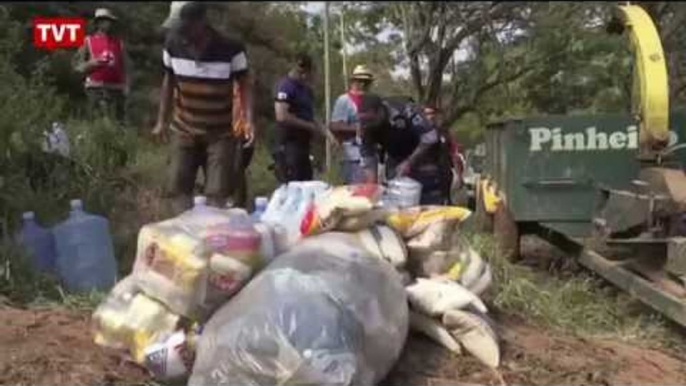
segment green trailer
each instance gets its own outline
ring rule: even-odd
[[[659,203],[663,192],[655,192],[642,198],[634,196],[645,177],[645,169],[638,157],[638,122],[629,115],[609,114],[582,116],[547,116],[505,121],[490,125],[486,131],[486,157],[482,178],[497,192],[501,205],[488,217],[502,253],[514,260],[519,256],[519,238],[526,234],[537,234],[575,254],[584,265],[681,324],[686,326],[686,304],[681,298],[686,294],[653,278],[650,271],[634,269],[628,265],[637,259],[617,258],[629,245],[631,257],[655,262],[662,269],[670,261],[671,266],[686,267],[686,254],[679,250],[682,241],[667,234],[647,239],[644,234],[630,232],[634,225],[644,222]],[[670,114],[670,156],[662,162],[672,170],[681,172],[686,165],[686,111],[675,111]],[[628,230],[629,236],[612,238],[608,244],[621,245],[622,249],[607,248],[599,252],[596,220],[609,208],[617,229]],[[608,206],[608,192],[624,192],[630,199]],[[671,269],[669,276],[683,282],[686,270]],[[681,212],[670,207],[668,215],[678,220]],[[477,211],[484,211],[485,205],[479,202]]]
[[[582,116],[549,116],[506,121],[490,125],[486,131],[486,157],[484,175],[495,183],[505,200],[513,220],[525,228],[530,224],[537,224],[571,237],[580,238],[591,236],[593,215],[599,200],[598,191],[602,186],[626,191],[632,188],[632,181],[638,179],[641,167],[638,157],[638,124],[630,115],[611,114]],[[686,112],[673,112],[671,116],[670,145],[686,143]],[[673,160],[686,166],[686,149],[675,151]]]
[[[683,326],[686,326],[686,175],[686,112],[670,108],[667,68],[658,32],[649,15],[639,6],[627,3],[616,5],[617,15],[608,26],[608,32],[629,33],[635,54],[634,97],[631,114],[536,117],[493,124],[486,129],[486,163],[476,191],[477,218],[492,226],[500,252],[510,258],[518,257],[521,234],[535,233],[576,255],[580,263]]]

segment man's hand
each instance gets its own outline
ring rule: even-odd
[[[86,72],[90,72],[99,67],[103,65],[99,59],[91,58],[85,62],[85,66],[82,68],[84,68]]]
[[[324,133],[325,137],[330,143],[333,148],[336,149],[340,146],[340,144],[338,140],[333,133],[329,130],[326,130],[325,128]]]
[[[403,162],[399,164],[396,168],[396,175],[399,177],[405,176],[409,175],[409,174],[411,170],[411,165],[409,161],[403,161]]]
[[[165,143],[168,141],[169,137],[169,130],[168,125],[165,125],[158,122],[153,129],[152,132],[153,139],[161,143]]]
[[[243,147],[246,148],[250,148],[254,146],[255,140],[255,127],[253,122],[246,122],[245,130],[244,135],[244,139],[245,141]]]

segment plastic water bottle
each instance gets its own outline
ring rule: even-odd
[[[265,211],[262,217],[262,222],[273,222],[285,201],[287,197],[287,184],[282,185],[273,193]]]
[[[90,214],[84,211],[81,200],[71,200],[71,213],[66,220],[56,226],[53,232],[57,247],[57,266],[58,272],[67,289],[71,291],[109,290],[115,284],[117,268],[108,220],[101,216]]]
[[[200,209],[201,210],[207,207],[206,202],[207,204],[207,198],[204,196],[195,196],[194,199],[194,205],[193,209],[196,210]]]
[[[261,221],[261,216],[265,213],[269,201],[267,197],[256,197],[255,200],[255,205],[253,213],[251,215],[252,220],[256,223]]]
[[[20,243],[28,252],[33,266],[36,270],[48,273],[54,272],[55,266],[55,257],[56,253],[54,239],[52,233],[38,224],[35,220],[35,216],[34,212],[25,212],[23,215],[23,226],[19,238]]]

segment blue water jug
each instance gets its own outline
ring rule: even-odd
[[[67,219],[55,227],[53,231],[57,248],[57,270],[64,284],[69,291],[84,292],[95,290],[107,291],[116,283],[116,273],[117,269],[112,240],[110,234],[109,223],[106,218],[84,212],[81,200],[71,200],[71,213]]]
[[[266,197],[256,197],[255,200],[255,204],[253,213],[251,214],[251,218],[253,222],[260,222],[262,216],[265,212],[268,204],[268,198]]]
[[[28,253],[34,269],[47,273],[53,273],[55,269],[56,249],[52,233],[38,224],[35,220],[35,216],[34,212],[25,212],[23,215],[23,225],[19,237],[19,242]]]

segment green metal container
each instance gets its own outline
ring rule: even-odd
[[[493,179],[504,196],[509,209],[516,223],[533,222],[572,237],[589,236],[592,227],[591,222],[599,184],[617,189],[629,188],[632,181],[638,176],[639,166],[637,151],[639,135],[637,122],[629,115],[610,114],[582,116],[546,116],[507,121],[491,125],[486,130],[486,157],[484,175]],[[675,143],[686,143],[686,112],[679,111],[671,114],[670,122],[672,130],[671,140]],[[686,149],[674,153],[677,162],[686,166]]]

